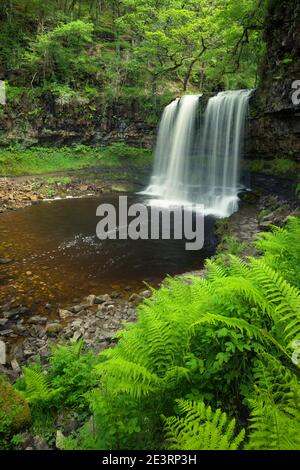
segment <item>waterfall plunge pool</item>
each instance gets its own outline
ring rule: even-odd
[[[214,221],[212,217],[205,217],[205,244],[201,251],[185,251],[185,240],[99,240],[96,236],[96,226],[99,219],[96,216],[96,209],[100,203],[118,204],[118,195],[104,195],[99,197],[60,200],[45,202],[12,212],[7,212],[1,215],[0,237],[0,258],[12,258],[12,263],[1,266],[0,275],[0,301],[2,305],[14,299],[16,303],[26,305],[34,312],[44,312],[45,304],[51,303],[55,309],[59,305],[65,305],[79,300],[91,293],[100,294],[116,291],[132,292],[144,289],[144,280],[153,286],[157,286],[167,274],[175,274],[201,269],[205,258],[213,255],[215,248]],[[128,194],[128,203],[142,202],[146,199],[142,195]]]

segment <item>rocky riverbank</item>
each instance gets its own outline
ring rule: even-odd
[[[45,308],[45,316],[32,315],[30,309],[23,306],[13,307],[9,304],[2,306],[0,310],[0,347],[2,351],[0,371],[12,378],[16,378],[21,372],[21,366],[28,362],[40,359],[43,363],[50,356],[51,344],[71,340],[78,341],[81,337],[87,346],[97,353],[115,342],[113,338],[116,332],[127,323],[134,322],[136,318],[135,307],[144,299],[151,295],[151,290],[145,290],[138,293],[130,293],[130,286],[123,292],[113,292],[109,294],[99,295],[91,294],[75,305],[69,305],[59,309],[55,318],[47,317],[47,304]]]
[[[10,210],[16,210],[33,204],[37,204],[44,200],[49,200],[59,198],[84,197],[116,192],[128,191],[132,191],[133,187],[133,183],[128,183],[128,178],[106,178],[90,172],[77,172],[75,175],[71,173],[61,174],[55,174],[43,176],[39,176],[7,178],[6,177],[0,178],[0,213]]]

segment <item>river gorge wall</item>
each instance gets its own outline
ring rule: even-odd
[[[152,147],[156,130],[156,124],[159,118],[150,100],[148,102],[131,99],[116,100],[101,99],[91,100],[88,104],[74,101],[65,104],[49,93],[32,100],[29,93],[25,92],[11,103],[8,98],[6,106],[0,107],[0,146],[6,146],[18,144],[28,147],[35,145],[53,145],[60,146],[73,144],[100,145],[105,145],[122,140],[131,145],[135,146]]]
[[[272,0],[265,20],[264,35],[266,46],[265,58],[260,70],[260,83],[251,101],[250,108],[249,137],[247,154],[249,158],[270,158],[288,156],[300,161],[300,93],[298,93],[299,103],[293,102],[293,95],[297,98],[292,85],[296,86],[295,82],[300,80],[300,4],[298,0]]]

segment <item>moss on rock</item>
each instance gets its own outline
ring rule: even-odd
[[[15,390],[11,384],[0,374],[0,448],[5,447],[8,439],[31,423],[31,413],[28,404],[21,394]]]

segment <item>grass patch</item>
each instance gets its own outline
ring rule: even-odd
[[[0,176],[10,176],[35,175],[81,169],[93,167],[118,169],[128,164],[140,167],[151,164],[152,158],[152,152],[147,149],[131,147],[122,142],[118,142],[106,147],[90,147],[82,145],[78,145],[73,147],[51,148],[47,147],[36,147],[27,149],[17,146],[0,150]],[[55,184],[57,181],[52,180],[49,184]]]
[[[271,160],[254,160],[245,162],[245,169],[253,172],[269,174],[269,175],[282,176],[288,177],[289,176],[295,177],[295,176],[300,174],[300,165],[294,161],[287,157],[278,157]]]

